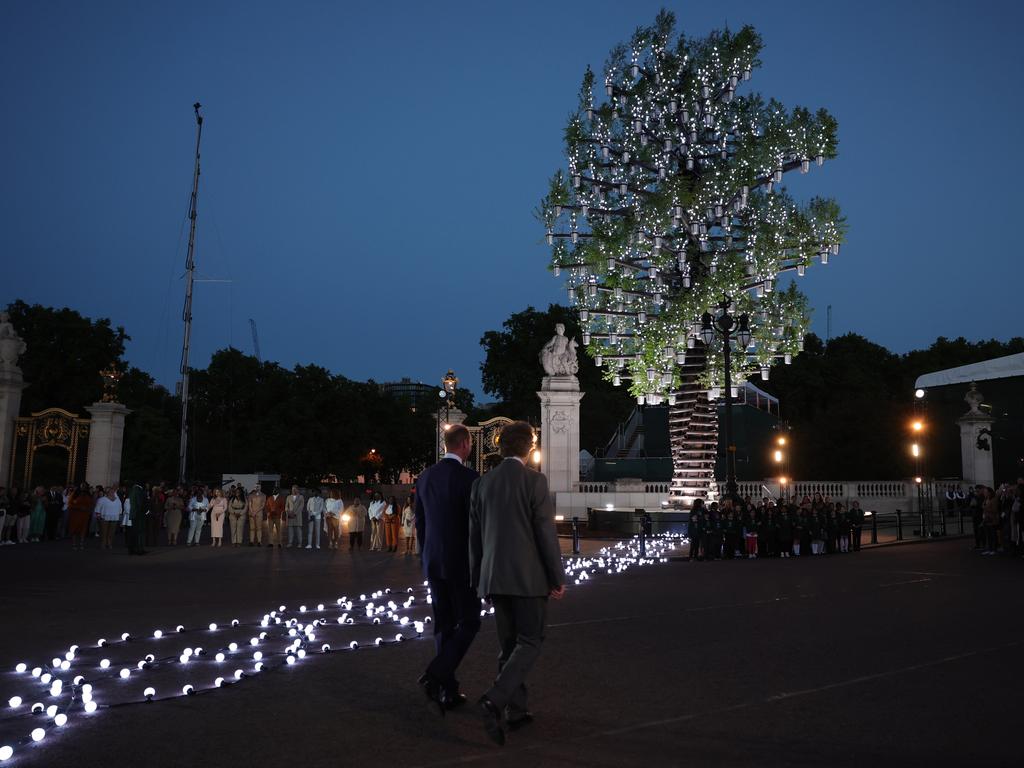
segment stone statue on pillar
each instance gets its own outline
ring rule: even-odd
[[[564,337],[565,325],[557,324],[553,338],[545,344],[538,356],[546,375],[542,381],[541,390],[537,393],[541,403],[541,470],[547,477],[551,495],[572,491],[579,480],[579,448],[580,402],[584,394],[580,391],[579,382],[575,375],[578,371],[577,344],[575,339]]]
[[[19,416],[22,392],[25,386],[22,372],[17,364],[20,357],[27,349],[26,343],[18,334],[11,323],[9,313],[0,311],[0,486],[9,486],[9,475],[15,426],[15,419]]]
[[[967,484],[994,487],[994,475],[992,449],[993,441],[984,439],[985,435],[991,435],[991,427],[996,419],[980,409],[985,400],[976,383],[972,382],[964,398],[970,408],[957,422],[960,428],[962,467],[962,478]]]
[[[577,343],[575,339],[569,339],[564,336],[565,328],[563,324],[557,324],[555,336],[545,344],[539,355],[542,365],[547,376],[574,376],[578,372]]]

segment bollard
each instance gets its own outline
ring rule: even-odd
[[[939,514],[941,518],[940,535],[944,538],[947,534],[947,526],[946,517],[944,513]]]
[[[959,532],[960,536],[964,534],[964,519],[962,507],[957,510],[959,521],[958,519]]]
[[[876,509],[872,514],[871,544],[878,544],[878,529],[877,522],[878,514]]]
[[[900,509],[896,509],[897,531],[897,541],[903,541],[902,520],[902,513]]]
[[[927,538],[928,534],[926,527],[926,518],[924,510],[919,510],[919,530],[921,538]]]
[[[636,512],[640,514],[640,529],[639,533],[640,555],[641,559],[646,557],[646,538],[647,534],[646,517],[646,512],[642,509],[636,509]]]
[[[575,516],[572,519],[571,531],[572,529],[572,551],[574,555],[580,555],[580,549],[579,518]]]

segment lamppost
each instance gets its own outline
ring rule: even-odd
[[[710,347],[716,336],[721,336],[723,343],[725,401],[724,433],[727,451],[726,456],[726,496],[734,500],[738,499],[736,476],[736,449],[733,443],[732,416],[732,342],[735,338],[740,354],[744,354],[751,341],[752,335],[747,314],[742,314],[736,319],[728,312],[732,302],[727,297],[719,305],[719,311],[716,317],[707,312],[702,316],[701,337],[705,345]]]
[[[924,419],[916,414],[909,425],[912,441],[910,445],[910,453],[914,460],[914,480],[917,490],[918,510],[921,526],[920,535],[925,538],[928,534],[927,529],[930,525],[930,520],[926,520],[926,511],[931,512],[926,509],[924,479],[922,468],[924,451],[922,445],[922,437],[926,427]],[[916,399],[920,403],[921,397]]]
[[[450,368],[441,381],[442,388],[438,391],[439,400],[439,404],[437,416],[437,430],[435,451],[437,460],[440,460],[441,454],[442,430],[446,430],[449,425],[450,411],[452,403],[459,381],[453,370]],[[441,420],[441,406],[443,405],[445,409],[445,421],[443,427]]]
[[[774,427],[778,433],[774,440],[774,446],[772,456],[776,468],[780,486],[780,499],[785,498],[786,486],[788,482],[787,474],[788,470],[789,438],[787,434],[783,434],[783,431],[788,432],[790,428],[786,422],[780,422]]]

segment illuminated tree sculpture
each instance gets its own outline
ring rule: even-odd
[[[781,186],[785,172],[806,172],[837,154],[836,122],[825,110],[787,109],[776,101],[737,91],[760,64],[761,39],[753,29],[714,32],[704,39],[673,38],[674,16],[663,10],[651,27],[638,29],[629,45],[615,46],[606,62],[602,104],[594,103],[595,78],[589,67],[583,79],[578,109],[570,118],[565,133],[568,169],[556,172],[540,210],[552,251],[551,270],[568,275],[568,299],[578,307],[587,352],[616,386],[626,381],[639,404],[669,404],[674,467],[673,500],[683,503],[713,494],[717,436],[715,400],[723,383],[723,351],[720,337],[706,345],[700,336],[705,313],[747,314],[750,344],[732,354],[734,384],[757,372],[766,379],[771,366],[800,352],[808,322],[807,302],[794,286],[781,291],[775,282],[780,273],[803,270],[837,253],[846,228],[835,201],[817,198],[799,205]]]

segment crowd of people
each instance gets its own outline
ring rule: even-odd
[[[698,561],[723,559],[779,557],[783,558],[853,552],[861,550],[865,514],[857,500],[847,506],[819,494],[799,500],[773,500],[766,497],[755,504],[749,496],[737,501],[727,497],[706,507],[702,500],[694,501],[687,532],[690,542],[689,559]]]
[[[946,492],[947,508],[970,513],[975,541],[975,549],[984,555],[1008,554],[1024,556],[1024,477],[1019,477],[1015,484],[1004,483],[997,489],[982,485],[973,486],[965,493],[958,488]]]
[[[325,541],[328,549],[341,549],[347,538],[349,551],[364,547],[364,533],[368,533],[368,550],[412,555],[416,553],[413,496],[401,499],[373,492],[367,506],[359,495],[345,500],[339,491],[327,489],[274,488],[268,495],[259,487],[248,490],[236,484],[224,489],[205,486],[173,486],[166,484],[91,487],[84,483],[78,486],[28,489],[0,488],[0,546],[70,539],[73,549],[84,549],[88,538],[98,538],[101,549],[111,549],[120,530],[130,551],[142,555],[147,547],[178,545],[183,532],[185,546],[225,546],[225,538],[232,547],[255,546],[320,549]]]

